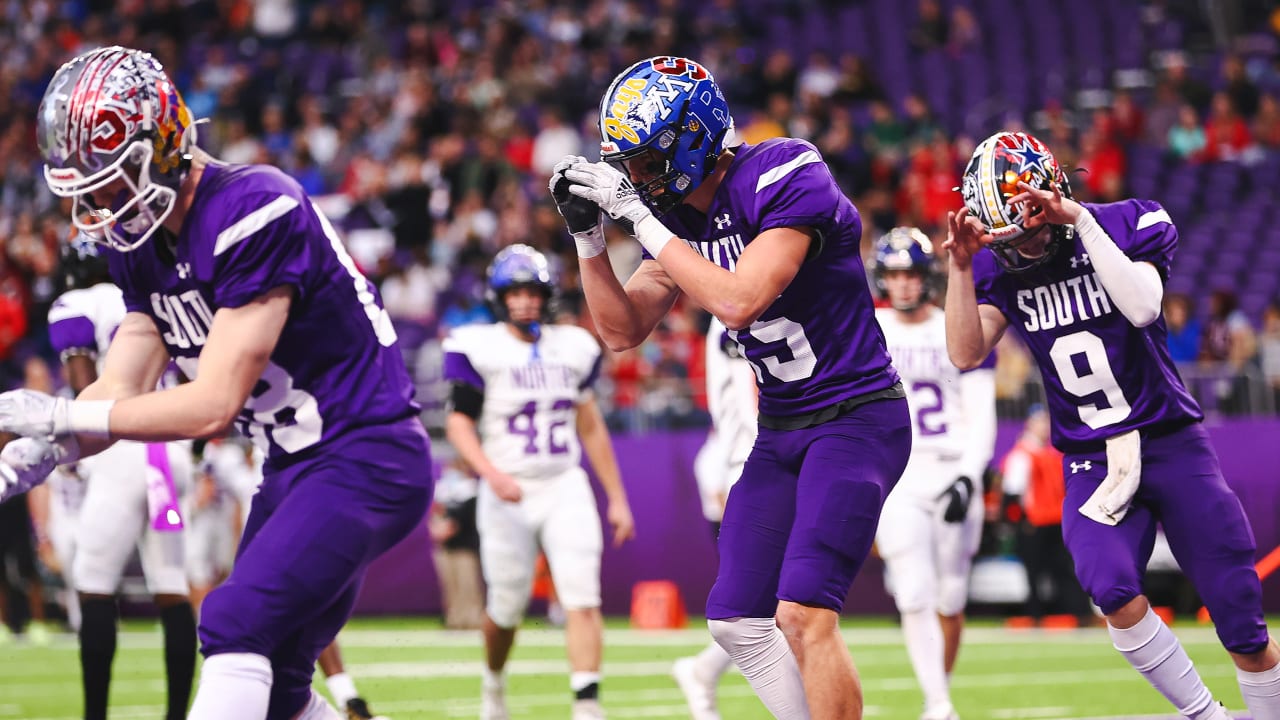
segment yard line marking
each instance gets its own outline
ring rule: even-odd
[[[990,711],[991,716],[999,720],[1014,720],[1036,718],[1049,718],[1058,717],[1069,713],[1073,709],[1070,707],[1059,706],[1055,707],[1039,707],[1017,708],[998,709]]]

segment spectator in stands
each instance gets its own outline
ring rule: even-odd
[[[956,55],[978,48],[981,43],[981,27],[971,9],[962,4],[957,4],[952,8],[951,13],[947,47],[949,52]]]
[[[1245,66],[1240,57],[1233,54],[1224,57],[1221,68],[1221,76],[1224,82],[1223,91],[1229,96],[1235,111],[1240,115],[1246,118],[1252,118],[1259,109],[1259,91],[1257,87],[1249,78],[1245,71]]]
[[[1183,103],[1178,110],[1177,122],[1168,130],[1166,142],[1167,147],[1174,156],[1181,160],[1200,158],[1205,149],[1206,143],[1206,134],[1194,107],[1188,103]]]
[[[1204,328],[1200,352],[1200,363],[1208,370],[1220,374],[1213,386],[1218,410],[1227,413],[1237,413],[1248,409],[1250,400],[1248,396],[1249,384],[1245,375],[1247,367],[1255,361],[1258,347],[1256,334],[1248,318],[1238,306],[1238,299],[1233,291],[1219,289],[1210,295],[1209,316]]]
[[[1073,563],[1062,537],[1062,518],[1065,490],[1062,454],[1050,445],[1050,418],[1043,406],[1036,405],[1030,409],[1023,431],[1015,446],[1003,459],[1003,488],[1005,494],[1020,496],[1025,518],[1018,543],[1019,553],[1026,568],[1029,588],[1027,612],[1037,622],[1049,613],[1068,613],[1087,623],[1093,618],[1088,601],[1075,576]]]
[[[1170,131],[1178,125],[1183,113],[1183,106],[1190,103],[1184,103],[1173,84],[1166,80],[1156,84],[1154,97],[1147,108],[1146,126],[1143,140],[1149,145],[1157,147],[1168,147],[1170,143]],[[1195,112],[1194,106],[1190,106],[1195,120],[1195,125],[1199,128],[1199,119]]]
[[[837,103],[843,104],[874,101],[884,97],[883,90],[864,59],[857,55],[849,53],[840,56],[840,76],[836,92],[833,98]]]
[[[1252,127],[1252,137],[1262,150],[1274,152],[1280,148],[1280,103],[1273,94],[1268,93],[1261,96],[1258,111],[1253,120]]]
[[[1259,351],[1263,375],[1273,398],[1273,408],[1280,408],[1280,301],[1273,300],[1269,303],[1264,311],[1259,342]]]
[[[1201,156],[1203,160],[1211,162],[1237,160],[1251,143],[1248,126],[1233,106],[1230,96],[1225,92],[1220,91],[1213,96],[1209,118],[1205,124],[1205,134],[1206,144]]]
[[[1172,360],[1179,364],[1187,364],[1195,362],[1199,358],[1201,339],[1201,321],[1193,315],[1193,304],[1191,298],[1183,293],[1170,292],[1165,295],[1163,303],[1163,311],[1167,329],[1167,342]]]
[[[1143,110],[1135,101],[1131,92],[1123,89],[1115,91],[1110,112],[1113,124],[1114,140],[1126,146],[1142,139],[1144,135],[1146,118]]]
[[[937,49],[946,45],[949,33],[948,23],[938,0],[919,0],[918,9],[918,16],[909,36],[909,41],[912,47],[921,52]]]

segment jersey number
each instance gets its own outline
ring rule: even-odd
[[[553,455],[565,454],[569,451],[568,424],[569,420],[568,411],[575,407],[574,401],[569,399],[558,399],[549,407],[552,421],[547,427],[545,442],[547,453]],[[522,436],[527,440],[523,450],[526,455],[539,454],[539,429],[536,422],[538,407],[536,401],[529,401],[518,412],[508,418],[508,429],[511,434]]]
[[[293,379],[284,369],[269,361],[260,378],[252,390],[235,422],[240,431],[267,454],[272,442],[287,453],[295,453],[317,443],[323,435],[323,423],[315,397],[304,390],[293,386]],[[178,357],[176,361],[186,376],[194,380],[198,366],[198,357]]]
[[[1131,407],[1118,384],[1109,362],[1103,342],[1099,337],[1088,331],[1082,331],[1058,338],[1050,348],[1050,355],[1056,372],[1064,389],[1082,400],[1098,393],[1103,393],[1108,406],[1100,408],[1096,403],[1081,404],[1078,409],[1081,420],[1085,425],[1095,430],[1123,421],[1131,412]],[[1074,359],[1083,355],[1084,371],[1079,370]]]
[[[911,384],[911,404],[916,410],[916,423],[920,436],[925,437],[946,434],[948,427],[945,421],[931,422],[930,418],[943,412],[943,395],[941,387],[936,382],[918,381]],[[926,400],[925,394],[931,394],[933,398]]]
[[[764,383],[764,373],[781,382],[793,382],[811,377],[816,367],[816,357],[801,325],[785,317],[779,317],[764,321],[757,321],[745,330],[729,331],[730,336],[741,345],[741,336],[748,336],[763,346],[782,344],[775,348],[765,348],[764,354],[753,359],[742,346],[743,356],[749,360],[759,382]],[[789,354],[791,359],[782,359]]]

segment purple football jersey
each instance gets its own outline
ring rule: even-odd
[[[241,431],[256,442],[274,466],[289,462],[292,456],[334,440],[353,428],[390,423],[416,414],[413,387],[396,344],[396,335],[372,285],[360,272],[330,224],[293,179],[272,166],[211,164],[205,169],[171,258],[160,235],[131,253],[109,253],[111,275],[123,291],[126,308],[152,317],[169,352],[188,377],[195,378],[198,358],[218,309],[241,307],[274,288],[287,285],[295,291],[292,308],[267,366],[236,421]]]
[[[1065,452],[1094,449],[1107,438],[1137,428],[1185,423],[1202,419],[1201,410],[1186,389],[1170,357],[1166,342],[1167,330],[1162,316],[1146,328],[1137,328],[1112,304],[1077,236],[1044,265],[1019,275],[1002,271],[989,251],[974,257],[973,267],[978,303],[995,305],[1004,315],[1037,360],[1044,381],[1051,418],[1054,445]],[[1083,205],[1130,259],[1151,263],[1167,278],[1179,235],[1166,211],[1155,201],[1128,200],[1110,204]]]
[[[740,147],[705,216],[691,206],[680,205],[662,220],[705,258],[732,272],[743,249],[759,234],[771,228],[809,226],[818,233],[811,254],[790,284],[748,329],[730,332],[752,365],[760,388],[759,410],[762,416],[791,419],[809,417],[850,398],[889,390],[898,383],[874,309],[860,252],[862,225],[858,211],[840,189],[817,149],[803,140],[782,138]]]

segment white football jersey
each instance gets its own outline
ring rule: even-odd
[[[931,306],[927,319],[919,323],[903,323],[897,310],[882,307],[876,311],[893,363],[907,392],[913,431],[912,454],[930,454],[935,460],[959,463],[958,472],[979,481],[994,452],[995,432],[994,371],[986,366],[963,374],[950,360],[946,349],[945,318],[942,310]],[[940,492],[956,478],[936,478]]]
[[[576,426],[576,405],[589,397],[600,370],[601,350],[589,332],[576,326],[550,324],[542,326],[539,342],[531,344],[515,336],[504,323],[462,326],[453,330],[444,342],[446,379],[476,385],[483,393],[483,404],[477,426],[485,454],[498,469],[521,479],[552,478],[580,465],[581,449]]]
[[[88,288],[69,290],[57,298],[49,310],[48,319],[52,344],[63,355],[78,353],[86,354],[95,357],[99,373],[110,342],[126,313],[121,290],[112,283],[99,283]]]
[[[726,346],[726,327],[713,316],[706,338],[705,376],[708,408],[713,426],[720,441],[725,443],[730,465],[744,463],[754,443],[758,429],[757,418],[757,389],[755,376],[748,361],[740,356],[730,356],[725,347],[738,348],[731,340]]]

